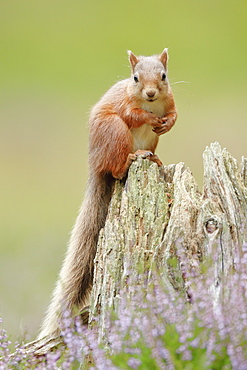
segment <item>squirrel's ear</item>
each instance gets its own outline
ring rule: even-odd
[[[168,55],[168,50],[166,47],[161,54],[160,53],[159,59],[162,63],[164,65],[165,69],[167,69]]]
[[[128,51],[129,61],[133,72],[134,70],[134,69],[136,65],[139,61],[139,60],[129,49]]]

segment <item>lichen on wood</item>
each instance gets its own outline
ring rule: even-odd
[[[128,290],[128,280],[129,274],[134,274],[135,282],[143,287],[148,283],[150,275],[155,268],[166,283],[178,290],[186,290],[186,279],[183,275],[180,262],[181,247],[187,259],[191,268],[200,270],[200,265],[211,258],[214,262],[214,284],[212,291],[216,299],[220,293],[221,282],[236,267],[235,263],[241,252],[241,245],[245,242],[246,232],[247,200],[246,177],[247,160],[243,158],[239,169],[236,161],[226,149],[222,149],[218,143],[213,143],[203,152],[204,174],[204,185],[201,193],[190,170],[182,163],[161,168],[147,159],[138,158],[131,166],[126,181],[117,181],[109,209],[105,226],[101,231],[98,243],[95,261],[94,283],[91,298],[89,323],[91,326],[96,315],[101,330],[100,337],[104,336],[105,313],[109,307],[116,309],[120,300],[119,292],[123,287],[127,295],[132,296]]]
[[[185,299],[189,297],[186,276],[183,272],[183,255],[186,259],[189,268],[200,275],[202,265],[206,267],[211,263],[213,273],[211,291],[217,301],[222,291],[222,287],[230,275],[236,268],[247,238],[247,159],[243,157],[240,166],[226,149],[222,149],[218,143],[213,143],[203,152],[204,176],[204,184],[201,192],[190,170],[182,163],[160,167],[146,159],[138,158],[130,167],[127,178],[123,181],[116,181],[104,228],[100,232],[95,260],[94,279],[89,310],[89,328],[93,327],[96,317],[99,330],[99,340],[105,336],[108,309],[117,310],[123,291],[126,299],[130,299],[133,293],[129,284],[130,278],[139,288],[147,287],[154,272],[169,288],[184,292]],[[27,350],[40,357],[63,343],[62,338],[45,338],[27,345]]]

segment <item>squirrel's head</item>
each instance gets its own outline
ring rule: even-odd
[[[128,52],[129,60],[132,72],[131,77],[131,84],[132,90],[136,96],[150,102],[156,101],[163,96],[167,94],[169,86],[167,75],[168,50],[166,47],[160,55],[146,56],[137,56],[129,50]]]

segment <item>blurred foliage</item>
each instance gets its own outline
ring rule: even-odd
[[[202,163],[201,156],[205,146],[217,140],[239,160],[241,155],[246,155],[247,117],[246,109],[247,55],[246,47],[247,35],[247,5],[245,0],[186,0],[121,1],[51,0],[0,0],[0,166],[1,170],[0,191],[1,216],[0,251],[0,313],[9,332],[15,337],[24,332],[26,327],[33,337],[36,333],[49,299],[63,256],[68,238],[84,192],[87,175],[87,120],[89,109],[114,82],[129,75],[129,71],[126,50],[130,49],[137,54],[148,55],[161,52],[165,46],[170,48],[169,75],[179,112],[179,119],[170,133],[161,137],[158,153],[165,164],[183,161],[190,167],[198,181],[202,186]]]

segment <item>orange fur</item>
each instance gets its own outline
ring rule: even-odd
[[[57,335],[59,331],[59,324],[61,320],[63,309],[71,310],[75,307],[80,310],[87,305],[92,287],[94,260],[99,232],[104,225],[108,207],[111,197],[114,179],[121,179],[125,176],[132,162],[138,156],[149,159],[161,165],[159,158],[154,154],[158,143],[159,136],[170,130],[177,118],[175,103],[167,77],[167,48],[158,56],[145,57],[143,56],[137,57],[129,51],[129,58],[132,71],[131,77],[119,82],[109,89],[96,105],[92,109],[89,121],[90,125],[89,148],[89,167],[90,171],[86,194],[80,212],[73,230],[67,252],[46,318],[43,325],[39,338],[49,335]]]

